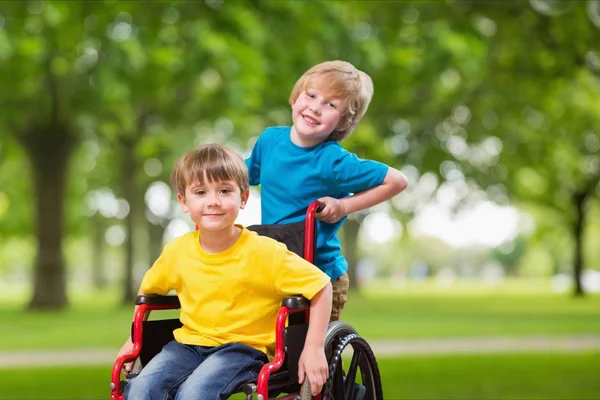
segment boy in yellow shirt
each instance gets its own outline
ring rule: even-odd
[[[305,374],[311,384],[313,395],[319,393],[327,378],[328,368],[324,350],[324,344],[332,303],[332,290],[329,277],[313,265],[288,250],[283,244],[234,224],[240,209],[244,208],[249,196],[248,174],[243,158],[227,147],[211,144],[198,147],[181,158],[172,173],[171,182],[183,209],[198,226],[198,230],[175,239],[166,245],[161,255],[143,277],[139,294],[164,294],[175,289],[181,302],[180,320],[184,326],[174,331],[175,339],[166,345],[125,388],[125,398],[136,400],[147,399],[226,399],[244,383],[257,378],[261,368],[274,348],[276,315],[284,296],[299,294],[311,300],[310,323],[305,345],[299,361],[299,381],[303,381]],[[132,352],[131,336],[119,351],[119,356]]]

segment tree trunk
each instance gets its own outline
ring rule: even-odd
[[[342,251],[349,265],[348,274],[350,282],[350,289],[359,290],[359,283],[357,277],[357,271],[358,259],[357,250],[358,234],[360,226],[360,222],[354,219],[347,218],[343,225]]]
[[[123,175],[122,179],[124,196],[129,205],[129,212],[125,220],[127,234],[125,241],[125,258],[122,300],[124,304],[131,305],[134,299],[133,278],[135,226],[135,219],[137,200],[137,195],[135,175],[134,145],[132,141],[125,139],[122,142],[122,171]]]
[[[37,244],[37,253],[34,266],[33,289],[33,294],[29,304],[29,309],[57,310],[68,306],[66,286],[66,271],[62,248],[62,240],[64,233],[64,207],[68,170],[68,163],[74,143],[70,129],[63,125],[54,122],[49,128],[31,127],[20,139],[28,155],[31,164],[34,177],[35,205],[36,212],[35,216]]]
[[[586,213],[585,208],[585,204],[588,197],[588,193],[584,191],[579,191],[574,194],[573,199],[576,210],[576,218],[574,226],[574,237],[575,245],[573,270],[574,290],[574,295],[579,297],[584,296],[585,293],[582,285],[581,278],[583,267],[583,231]]]

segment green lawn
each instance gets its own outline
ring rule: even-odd
[[[413,284],[398,292],[383,284],[366,288],[362,294],[352,293],[343,315],[344,320],[354,325],[366,339],[386,338],[411,338],[463,336],[514,336],[537,335],[600,334],[600,294],[590,295],[582,299],[576,299],[567,294],[554,294],[549,292],[547,282],[533,284],[521,281],[515,281],[502,286],[493,288],[472,284],[466,284],[448,289],[438,287],[435,283]],[[77,295],[72,296],[73,307],[67,311],[56,313],[27,313],[20,302],[0,299],[0,350],[76,348],[88,348],[93,347],[118,349],[128,334],[133,307],[119,307],[116,293],[105,293],[94,297]],[[173,315],[172,312],[157,312],[155,316]]]
[[[495,399],[597,399],[600,392],[600,380],[597,375],[600,362],[600,353],[586,354],[554,354],[416,357],[379,360],[386,400],[403,399],[471,399],[476,400]],[[62,400],[107,399],[109,392],[108,385],[111,366],[97,367],[47,368],[3,370],[0,382],[0,399],[9,400],[34,400],[58,399]]]
[[[598,367],[600,363],[600,352],[591,354],[542,354],[520,355],[412,357],[408,358],[379,360],[385,397],[389,399],[504,399],[562,399],[598,399],[600,394],[600,379],[598,379]]]
[[[544,294],[535,295],[492,293],[493,294],[468,295],[374,296],[355,297],[348,302],[348,310],[344,314],[344,319],[356,326],[363,336],[370,338],[408,338],[431,337],[488,336],[561,335],[569,334],[600,333],[600,295],[584,299],[575,299],[566,295]]]

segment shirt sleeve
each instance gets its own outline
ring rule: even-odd
[[[334,157],[331,173],[332,185],[342,192],[357,193],[364,191],[382,184],[388,171],[389,167],[382,163],[376,161],[361,159],[353,153],[344,150]]]
[[[172,276],[170,269],[170,266],[168,252],[168,246],[167,246],[153,265],[144,275],[141,285],[141,291],[145,294],[150,294],[167,295],[172,288],[173,288],[169,278]]]
[[[262,155],[262,144],[261,135],[257,140],[253,148],[250,156],[245,160],[249,175],[249,185],[255,186],[260,184],[261,161]]]
[[[276,291],[283,297],[293,295],[301,295],[310,300],[322,289],[326,286],[330,279],[327,275],[315,266],[294,253],[290,252],[283,244],[279,244],[276,250],[280,253],[276,259],[282,260],[278,263],[274,263],[274,286]]]

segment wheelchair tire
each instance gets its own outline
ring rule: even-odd
[[[340,321],[334,321],[329,324],[326,336],[325,342],[325,346],[326,356],[329,361],[332,356],[333,351],[337,348],[341,339],[346,336],[352,334],[358,335],[358,333],[352,326],[347,323]]]
[[[365,340],[357,334],[349,334],[342,338],[333,353],[329,363],[329,377],[325,385],[323,393],[323,400],[345,400],[352,399],[354,391],[358,389],[356,379],[356,375],[359,369],[362,382],[358,385],[363,392],[359,398],[369,400],[382,400],[383,396],[380,373],[373,351]],[[343,354],[345,349],[351,347],[353,352],[349,368],[346,369],[346,376],[344,376]],[[352,381],[348,383],[348,378]]]
[[[305,381],[301,386],[301,388],[299,394],[300,400],[312,400],[313,398],[311,390],[311,385],[307,378],[305,376]]]
[[[135,373],[133,374],[139,375],[139,373],[141,373],[143,367],[141,361],[139,357],[138,357],[134,363],[132,367],[131,373]]]
[[[335,339],[340,339],[350,334],[354,334],[358,335],[358,332],[350,325],[342,321],[333,321],[328,326],[327,334],[326,332],[325,347],[326,349],[330,347]]]

